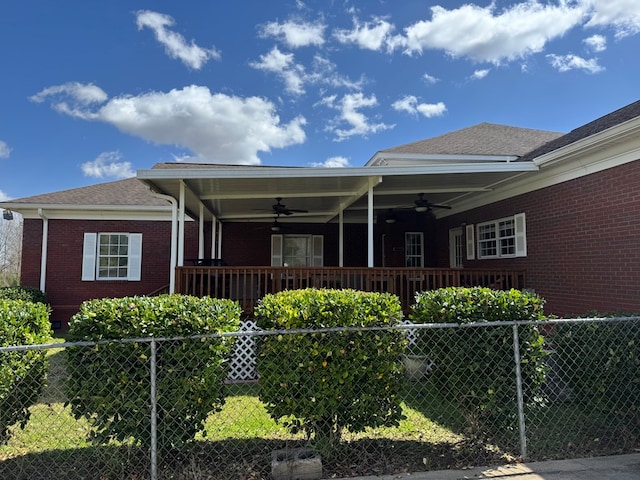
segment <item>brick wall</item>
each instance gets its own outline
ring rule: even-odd
[[[82,301],[93,298],[112,297],[151,293],[169,284],[170,242],[171,222],[145,221],[101,221],[57,220],[49,220],[46,281],[45,290],[53,308],[52,321],[61,323],[64,328],[70,316],[74,314]],[[81,275],[84,232],[108,232],[141,233],[143,237],[142,254],[142,275],[140,281],[109,280],[91,281],[81,281]],[[40,255],[42,244],[42,221],[38,219],[25,219],[24,223],[21,285],[39,287],[40,283]],[[188,247],[184,257],[197,257],[197,224],[189,222],[186,229],[186,243]]]
[[[529,193],[446,219],[449,229],[464,222],[471,224],[500,218],[522,212],[526,212],[527,244],[527,257],[514,259],[464,261],[467,267],[498,267],[507,266],[527,269],[527,284],[547,300],[546,312],[559,315],[580,314],[595,310],[602,312],[640,312],[640,160],[628,164]],[[439,245],[447,247],[443,228]],[[445,257],[440,256],[441,261],[446,265]]]

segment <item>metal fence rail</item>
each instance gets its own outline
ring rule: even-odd
[[[519,459],[536,460],[631,452],[640,448],[640,317],[617,317],[526,322],[402,325],[392,329],[407,340],[406,354],[397,359],[404,378],[399,394],[404,418],[397,426],[369,428],[362,432],[343,431],[340,447],[322,460],[322,478],[376,475],[505,463]],[[0,478],[33,480],[44,479],[249,479],[278,478],[278,452],[296,452],[310,443],[303,433],[293,433],[269,417],[269,406],[262,401],[265,385],[255,375],[256,350],[263,341],[314,336],[320,343],[351,335],[362,340],[389,332],[383,329],[336,328],[321,330],[265,331],[250,329],[224,335],[235,338],[237,350],[231,362],[249,365],[249,369],[232,366],[221,393],[225,401],[218,411],[211,411],[192,441],[183,445],[167,442],[167,424],[174,430],[181,428],[172,416],[185,402],[202,400],[192,372],[182,370],[169,360],[182,359],[183,364],[197,370],[211,368],[205,359],[194,355],[216,336],[180,338],[144,338],[107,341],[0,347],[0,365],[6,357],[36,350],[45,350],[49,365],[48,381],[25,426],[12,425],[10,441],[0,447]],[[122,392],[114,404],[104,405],[109,418],[80,414],[70,383],[85,381],[94,397],[117,391]],[[147,441],[127,436],[100,443],[94,427],[120,421],[149,432]],[[536,327],[544,337],[543,384],[536,390],[529,339],[526,331]],[[110,355],[102,366],[118,373],[107,385],[95,378],[78,378],[89,370],[82,359],[100,350]],[[314,386],[291,382],[292,398]],[[166,392],[184,386],[184,396],[167,397]],[[458,370],[443,364],[445,359],[465,365]],[[501,363],[500,352],[509,352],[509,365]],[[493,382],[498,377],[506,387],[499,393]],[[365,363],[375,364],[375,351]],[[369,365],[353,364],[355,372]],[[478,398],[488,399],[475,409]]]

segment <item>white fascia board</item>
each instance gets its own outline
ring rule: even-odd
[[[43,211],[49,219],[99,220],[171,220],[171,207],[147,206],[149,207],[131,206],[91,206],[49,205],[17,203],[6,202],[3,207],[19,213],[26,219],[36,218],[41,218],[39,214],[39,209]]]
[[[407,166],[380,166],[349,168],[331,168],[309,167],[293,168],[285,171],[281,168],[261,168],[256,171],[252,169],[225,168],[199,169],[176,169],[138,170],[137,174],[139,179],[144,180],[165,179],[240,178],[259,178],[263,179],[276,178],[305,178],[374,177],[434,174],[465,173],[515,172],[526,171],[535,171],[539,168],[531,162],[474,162],[468,163],[415,165]]]
[[[535,164],[542,167],[578,156],[582,156],[594,149],[602,150],[612,144],[629,141],[637,140],[640,135],[640,116],[575,142],[542,155],[532,160]]]
[[[481,162],[485,163],[502,162],[509,162],[516,161],[519,157],[515,155],[502,155],[448,154],[428,154],[408,153],[386,152],[378,152],[367,163],[365,167],[369,168],[375,166],[392,166],[400,161],[405,161],[413,164],[418,163],[428,164],[431,163],[443,163],[447,164],[454,163],[474,163]]]

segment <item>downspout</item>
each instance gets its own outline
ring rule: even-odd
[[[170,274],[169,293],[175,293],[175,272],[177,264],[177,234],[178,230],[177,219],[178,215],[177,214],[178,210],[177,201],[174,197],[168,195],[157,193],[152,191],[151,195],[157,198],[169,201],[172,207],[171,224],[170,267]]]
[[[42,240],[41,261],[40,290],[45,292],[46,278],[47,261],[48,239],[48,222],[49,220],[44,213],[42,208],[38,208],[38,214],[43,221]]]

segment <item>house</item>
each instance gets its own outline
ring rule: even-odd
[[[63,326],[84,299],[175,291],[239,299],[247,312],[261,295],[284,288],[311,286],[348,287],[396,292],[406,306],[417,290],[450,285],[485,285],[497,288],[529,288],[547,299],[546,312],[558,315],[579,314],[591,311],[640,311],[640,100],[565,134],[485,123],[376,153],[362,168],[271,167],[164,163],[138,172],[135,178],[3,202],[0,207],[21,213],[24,218],[22,284],[42,288],[51,299],[54,321]]]

